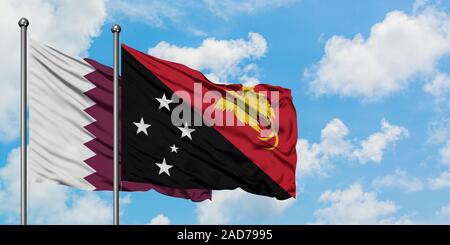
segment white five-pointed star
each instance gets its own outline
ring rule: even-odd
[[[173,101],[166,98],[165,93],[162,94],[164,95],[160,98],[156,98],[156,99],[160,104],[158,109],[160,109],[164,107],[165,108],[169,111],[170,111],[170,109],[169,104],[173,102]]]
[[[175,146],[177,145],[173,144],[173,146],[170,146],[171,152],[173,152],[177,153],[177,151],[179,148]]]
[[[181,138],[185,137],[186,135],[189,139],[193,140],[192,139],[191,133],[195,131],[195,129],[192,129],[188,128],[188,126],[186,122],[184,126],[185,127],[176,127],[181,130],[182,133]]]
[[[165,158],[164,157],[162,163],[154,163],[160,168],[159,172],[159,175],[163,174],[161,173],[166,173],[169,177],[170,175],[169,169],[173,167],[173,165],[168,165],[166,162]]]
[[[137,127],[137,131],[136,134],[140,134],[138,133],[143,132],[147,135],[148,135],[147,130],[147,128],[151,126],[150,124],[145,124],[143,117],[141,117],[139,124],[138,122],[134,122],[134,123]]]

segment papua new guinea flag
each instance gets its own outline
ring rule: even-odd
[[[122,179],[135,182],[157,184],[177,188],[231,189],[240,188],[251,193],[284,199],[296,196],[295,174],[296,162],[297,121],[290,90],[284,88],[262,84],[251,87],[245,87],[239,84],[227,85],[213,84],[201,73],[180,64],[158,59],[122,44]]]
[[[113,182],[113,88],[112,69],[93,60],[70,56],[48,46],[32,41],[30,45],[30,73],[29,86],[30,108],[29,124],[30,132],[29,157],[30,177],[37,182],[55,183],[88,190],[112,190]],[[180,189],[145,183],[137,183],[126,181],[120,181],[120,191],[145,191],[153,189],[163,194],[190,199],[194,201],[202,201],[211,197],[211,190],[199,189]]]

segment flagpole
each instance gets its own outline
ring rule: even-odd
[[[114,117],[114,153],[113,160],[114,164],[113,171],[113,175],[114,180],[113,187],[113,225],[120,225],[119,218],[119,177],[118,150],[118,133],[119,135],[118,126],[118,92],[119,60],[119,34],[121,30],[120,26],[116,24],[111,29],[113,36],[114,61],[113,67],[114,71],[113,82],[114,80],[114,107],[113,111]]]
[[[21,18],[18,23],[21,30],[21,70],[20,74],[21,80],[21,122],[20,126],[21,132],[21,150],[20,154],[21,164],[21,182],[20,215],[20,225],[27,225],[27,141],[27,127],[26,123],[27,109],[27,28],[30,22],[25,18]]]

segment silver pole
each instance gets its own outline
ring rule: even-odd
[[[21,202],[20,213],[20,225],[27,225],[27,123],[26,119],[27,115],[27,28],[30,22],[25,18],[21,18],[18,23],[21,30],[21,74],[20,72],[21,80],[21,126],[20,124],[21,132],[21,195],[20,204]]]
[[[119,175],[118,152],[118,133],[119,135],[118,126],[118,87],[119,65],[119,34],[121,30],[120,26],[116,24],[111,29],[113,36],[114,61],[113,67],[114,71],[114,107],[113,111],[114,115],[114,156],[113,158],[114,162],[113,179],[114,177],[113,190],[113,224],[115,225],[119,225]]]

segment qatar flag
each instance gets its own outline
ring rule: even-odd
[[[113,190],[113,92],[112,69],[93,60],[80,58],[67,55],[51,47],[32,41],[30,47],[30,74],[28,95],[30,111],[29,118],[29,152],[28,165],[30,169],[30,177],[38,182],[47,182],[69,186],[87,190]],[[120,191],[146,191],[152,189],[166,195],[190,199],[194,201],[200,201],[211,198],[211,190],[199,188],[186,189],[169,187],[147,183],[138,183],[126,181],[120,181]]]

